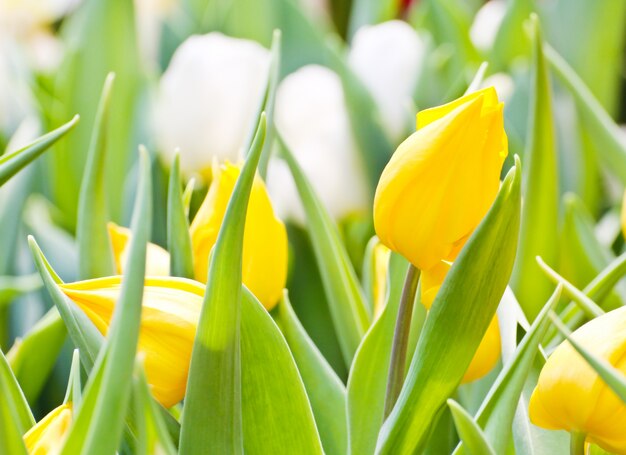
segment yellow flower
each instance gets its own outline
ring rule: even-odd
[[[494,88],[490,87],[465,96],[449,104],[420,112],[417,117],[418,130],[401,144],[382,173],[376,192],[374,204],[374,221],[377,234],[383,243],[393,250],[401,254],[422,271],[430,269],[441,260],[450,260],[484,217],[495,198],[499,187],[500,170],[508,152],[506,135],[503,126],[503,104],[499,103]]]
[[[501,343],[499,326],[497,316],[494,316],[468,368],[462,380],[462,383],[468,383],[481,378],[491,371],[495,366],[500,358],[501,348]]]
[[[385,307],[387,295],[387,279],[388,267],[391,251],[386,246],[381,243],[377,243],[374,247],[373,256],[373,279],[374,317],[375,319],[379,317]]]
[[[256,177],[252,188],[247,211],[243,249],[243,282],[269,311],[279,300],[286,282],[287,270],[287,236],[284,224],[276,217],[264,184],[260,178]],[[201,282],[206,282],[208,270],[208,256],[215,243],[231,195],[240,172],[240,167],[227,162],[221,166],[214,165],[213,179],[207,195],[193,221],[190,230],[193,250],[195,278]]]
[[[185,393],[190,359],[204,293],[204,286],[194,281],[176,277],[164,277],[160,278],[146,278],[145,282],[138,351],[143,354],[145,371],[153,395],[162,405],[168,408],[181,401]],[[103,335],[107,334],[116,302],[120,296],[122,276],[115,276],[60,285],[61,290],[80,307]]]
[[[622,202],[621,213],[621,226],[623,235],[626,237],[626,192],[625,190],[624,195]]]
[[[110,221],[107,226],[112,246],[116,269],[118,274],[123,274],[123,269],[127,258],[129,241],[132,235],[129,229],[120,226]],[[156,244],[148,243],[146,258],[146,275],[151,276],[168,276],[170,272],[170,257],[168,252]]]
[[[72,422],[72,412],[71,403],[66,403],[54,409],[28,431],[24,436],[24,442],[27,450],[30,455],[44,455],[56,453],[61,449],[65,439],[66,434]]]
[[[595,443],[611,453],[626,454],[626,406],[614,392],[602,380],[595,371],[575,350],[567,340],[559,346],[548,359],[540,374],[538,383],[530,399],[529,410],[531,422],[538,426],[549,429],[583,433],[587,435],[587,442]],[[593,354],[607,361],[616,368],[626,375],[626,306],[612,311],[587,323],[574,332],[572,337]]]

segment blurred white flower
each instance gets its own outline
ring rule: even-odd
[[[228,37],[219,33],[191,36],[177,49],[159,85],[155,109],[155,132],[158,147],[167,163],[171,162],[176,149],[180,148],[181,170],[188,174],[209,170],[214,157],[221,161],[226,160],[237,161],[241,154],[240,150],[252,124],[266,85],[270,53],[256,42]]]
[[[492,48],[499,28],[506,13],[507,9],[507,0],[490,0],[482,6],[476,15],[470,30],[470,38],[474,45],[481,51],[486,51]]]
[[[368,187],[360,155],[353,137],[340,78],[328,68],[310,64],[298,70],[285,78],[278,88],[275,109],[275,122],[286,143],[295,156],[322,202],[336,220],[354,212],[367,210],[369,202]],[[275,158],[270,163],[267,179],[268,188],[278,214],[283,218],[289,218],[302,224],[305,220],[304,212],[289,170],[283,161]]]
[[[355,34],[349,56],[349,64],[371,93],[380,111],[382,124],[390,138],[396,143],[414,125],[413,95],[419,71],[425,52],[425,44],[415,30],[404,21],[393,20],[376,25],[361,27]]]
[[[515,89],[515,84],[513,78],[509,75],[505,73],[499,72],[501,73],[496,73],[484,79],[481,85],[481,88],[484,88],[492,86],[495,88],[498,95],[498,99],[506,104],[511,98]]]
[[[0,29],[4,33],[8,33],[19,37],[23,37],[30,34],[35,30],[50,25],[71,11],[79,2],[79,0],[0,0]]]

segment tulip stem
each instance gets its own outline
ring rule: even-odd
[[[585,446],[586,434],[581,432],[570,432],[570,455],[584,455],[585,451]]]
[[[409,265],[399,305],[392,347],[384,409],[384,418],[387,418],[394,406],[401,391],[404,380],[407,355],[407,348],[410,330],[413,309],[420,272],[415,266]]]

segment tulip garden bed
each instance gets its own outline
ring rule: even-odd
[[[0,0],[0,455],[374,454],[577,455],[626,454],[626,166],[625,99],[626,0]]]

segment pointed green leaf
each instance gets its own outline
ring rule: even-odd
[[[16,428],[20,436],[23,434],[36,423],[26,399],[4,354],[0,350],[0,394],[2,405],[6,406],[12,416]],[[3,453],[0,449],[0,453]]]
[[[368,326],[371,317],[353,267],[350,261],[346,250],[340,239],[338,228],[322,205],[299,165],[280,137],[279,138],[283,156],[289,167],[305,210],[314,252],[328,301],[335,329],[346,364],[350,365],[353,357]]]
[[[194,277],[192,246],[189,230],[189,224],[181,187],[180,174],[179,154],[176,152],[170,171],[170,176],[168,192],[167,223],[168,250],[170,253],[170,272],[172,276],[176,276],[190,278]]]
[[[47,381],[61,351],[67,335],[67,331],[63,322],[60,318],[57,311],[54,307],[32,327],[22,339],[17,339],[7,355],[8,360],[23,391],[29,402],[35,403],[43,387]]]
[[[378,440],[377,454],[404,454],[419,451],[426,443],[430,428],[459,384],[494,315],[509,279],[515,257],[519,226],[521,198],[521,164],[516,158],[516,164],[507,175],[489,212],[472,235],[454,263],[433,303],[411,361],[402,391],[394,408],[381,429]]]
[[[11,377],[7,375],[5,369],[9,367],[3,354],[0,351],[0,453],[4,454],[19,455],[28,455],[25,447],[22,436],[24,432],[20,426],[21,422],[19,408],[21,407],[20,403],[15,401],[15,396],[13,393],[14,385],[12,382]],[[34,425],[34,420],[31,414],[30,418]]]
[[[323,451],[310,404],[301,378],[288,346],[280,331],[265,309],[248,290],[244,288],[242,296],[241,335],[241,363],[243,446],[246,454],[255,455],[273,454],[280,455],[301,454],[322,455]],[[326,399],[334,399],[333,395]]]
[[[349,438],[349,453],[353,455],[373,455],[376,447],[377,434],[383,422],[384,405],[394,331],[404,280],[408,267],[408,262],[400,255],[391,252],[387,274],[387,293],[385,306],[381,314],[366,333],[353,361],[347,388],[348,392],[347,403]]]
[[[73,352],[71,366],[66,393],[63,403],[72,403],[73,409],[78,411],[82,400],[82,387],[81,376],[80,355],[77,348]]]
[[[77,228],[76,234],[78,245],[80,279],[88,279],[114,275],[115,271],[111,245],[107,229],[107,224],[109,220],[107,196],[108,188],[105,178],[105,167],[108,150],[109,108],[113,84],[115,77],[114,73],[109,73],[105,80],[92,131],[91,141],[87,155],[87,160],[80,188],[78,203]]]
[[[63,125],[41,137],[25,147],[19,150],[0,156],[0,187],[5,184],[8,180],[23,168],[46,151],[52,145],[60,139],[67,133],[76,126],[79,120],[79,116],[75,115],[73,119]]]
[[[528,319],[532,321],[540,311],[542,303],[547,300],[551,292],[551,285],[535,262],[535,258],[538,254],[551,264],[558,259],[558,234],[557,230],[559,209],[558,168],[552,109],[552,99],[549,76],[546,63],[544,59],[542,38],[537,17],[533,16],[532,22],[533,38],[533,67],[532,71],[530,113],[527,146],[524,156],[527,161],[523,183],[524,200],[520,233],[520,244],[511,283],[512,288]]]
[[[448,399],[447,402],[452,414],[456,428],[460,438],[463,442],[467,452],[472,455],[496,455],[493,449],[490,445],[481,429],[470,414],[460,405],[452,399]]]
[[[562,285],[559,285],[532,324],[529,330],[522,340],[510,361],[506,364],[491,388],[476,415],[476,419],[496,453],[505,453],[509,440],[502,435],[507,435],[512,424],[517,406],[525,383],[537,352],[538,347],[548,328],[548,315],[558,302],[561,295]],[[462,453],[462,447],[459,447],[455,453]]]
[[[238,454],[243,453],[241,399],[240,328],[243,238],[249,197],[265,138],[265,115],[261,114],[257,132],[228,204],[216,242],[210,257],[206,290],[199,321],[192,354],[182,421],[180,451],[182,455],[212,452]]]
[[[150,236],[152,209],[151,177],[147,153],[142,153],[140,161],[140,176],[132,223],[132,237],[119,299],[116,303],[104,348],[99,354],[91,376],[86,386],[84,399],[63,449],[62,454],[99,454],[106,455],[114,453],[118,448],[124,427],[124,421],[131,392],[133,368],[139,333],[144,283],[147,243]]]
[[[329,455],[342,455],[346,453],[347,447],[346,388],[310,338],[301,324],[292,308],[286,290],[278,305],[277,322],[288,344],[307,392],[325,453]]]
[[[545,56],[555,74],[559,80],[570,92],[574,98],[580,116],[590,134],[589,137],[606,169],[618,177],[622,184],[626,184],[626,145],[622,138],[623,134],[617,125],[577,74],[555,50],[549,46],[544,47]]]

